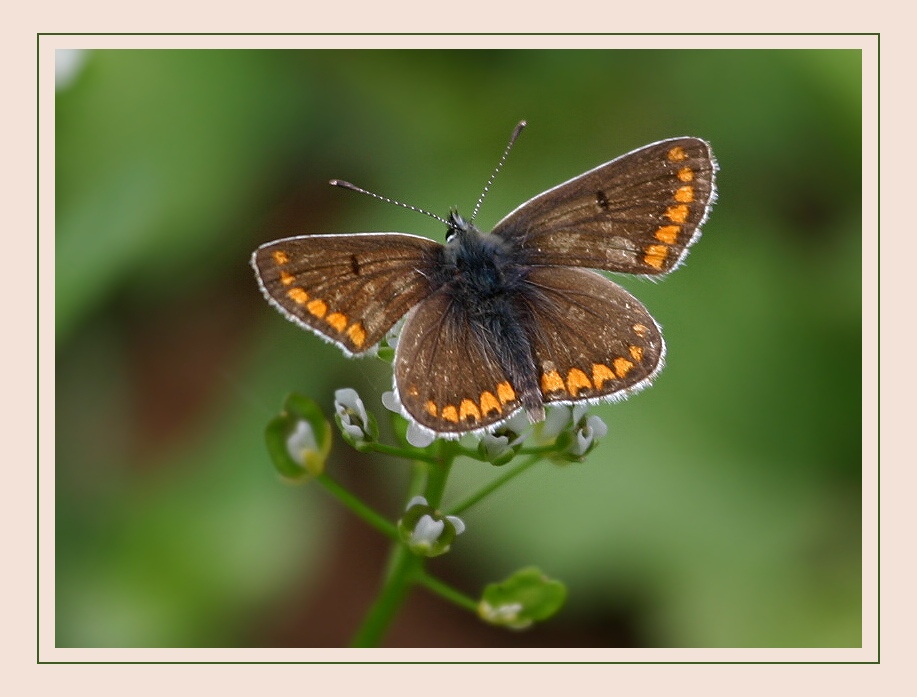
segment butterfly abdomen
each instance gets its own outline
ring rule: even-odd
[[[459,219],[462,224],[444,249],[443,265],[433,284],[450,298],[451,311],[457,314],[456,322],[467,327],[476,345],[486,346],[491,359],[497,362],[532,419],[538,421],[545,417],[530,338],[531,330],[527,303],[521,298],[526,288],[525,279],[528,267],[520,263],[505,240],[482,233],[472,226]]]

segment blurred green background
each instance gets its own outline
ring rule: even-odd
[[[388,545],[316,487],[281,484],[263,447],[263,429],[293,389],[314,398],[331,413],[334,388],[356,386],[371,410],[385,418],[377,396],[390,386],[389,368],[373,358],[355,361],[284,320],[261,299],[247,259],[256,244],[295,233],[397,230],[443,239],[444,229],[431,219],[326,185],[335,176],[442,215],[455,205],[468,215],[518,119],[529,122],[476,221],[486,229],[526,198],[627,151],[662,138],[691,134],[710,140],[720,165],[718,203],[685,267],[659,284],[616,277],[642,300],[665,328],[669,363],[653,388],[623,403],[598,407],[610,434],[585,463],[560,467],[542,464],[463,516],[469,529],[432,569],[469,594],[529,563],[568,584],[569,602],[554,620],[523,634],[493,628],[417,589],[386,641],[389,646],[852,647],[861,644],[861,59],[858,50],[594,51],[244,51],[106,50],[80,54],[56,92],[56,643],[68,647],[345,646],[374,598]],[[357,455],[337,439],[328,471],[393,519],[401,512],[406,471],[403,462]],[[493,466],[459,461],[445,504],[494,477]]]

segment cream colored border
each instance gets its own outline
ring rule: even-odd
[[[277,37],[255,36],[46,36],[40,41],[39,64],[42,96],[40,274],[39,278],[42,454],[41,580],[41,661],[452,661],[874,661],[876,657],[876,474],[877,418],[875,340],[878,335],[876,310],[877,172],[876,38],[860,36],[391,36]],[[53,49],[81,47],[269,47],[525,47],[806,48],[860,47],[864,56],[864,648],[835,650],[426,650],[82,650],[53,648],[53,436],[54,376],[53,268]],[[657,689],[685,691],[694,682],[708,694],[726,693],[716,688],[726,680],[744,693],[763,694],[772,681],[797,687],[790,694],[802,694],[810,683],[843,695],[879,690],[878,667],[832,669],[828,666],[432,666],[427,670],[388,668],[393,690],[431,689],[451,695],[511,674],[538,694],[595,685],[601,690],[654,695]],[[53,9],[43,2],[41,19],[33,19],[5,49],[5,71],[17,75],[4,83],[15,89],[16,123],[4,131],[16,134],[16,164],[5,164],[10,201],[24,205],[6,235],[20,238],[7,253],[14,259],[32,260],[34,219],[33,191],[35,152],[33,140],[35,31],[52,29],[174,31],[190,28],[163,21],[163,3],[152,13],[137,5],[134,18],[125,16],[123,4],[110,5],[118,10],[98,16],[79,3]],[[322,689],[323,680],[334,677],[338,686],[345,668],[347,684],[379,674],[380,667],[354,666],[312,666],[292,672],[295,667],[249,666],[226,670],[226,666],[88,666],[77,672],[96,694],[160,691],[160,682],[181,681],[187,690],[208,688],[239,693],[272,685],[279,689]],[[7,498],[16,497],[4,513],[5,534],[16,533],[15,560],[7,563],[8,576],[15,576],[3,597],[15,600],[14,636],[8,638],[6,657],[21,667],[32,665],[29,694],[72,691],[77,670],[35,665],[34,561],[33,454],[8,460]],[[540,27],[533,26],[534,5],[503,9],[490,4],[451,6],[448,15],[422,29],[493,29],[480,17],[503,19],[502,26],[513,30],[709,31],[718,14],[694,6],[686,19],[684,3],[672,3],[672,21],[664,24],[666,3],[655,3],[641,19],[608,4],[583,7],[575,22],[548,14]],[[180,19],[211,30],[266,31],[291,25],[259,2],[259,16],[220,25],[230,8],[222,4],[206,12],[176,2]],[[913,574],[890,575],[895,544],[887,540],[884,547],[883,610],[883,664],[889,665],[904,647],[894,635],[901,580]],[[798,22],[813,16],[812,29],[906,28],[906,17],[880,19],[876,7],[867,8],[870,17],[836,26],[838,7],[828,4],[810,16],[800,3],[787,3],[783,16]],[[394,8],[379,2],[364,10],[348,2],[346,28],[354,31],[421,30],[393,17]],[[36,284],[28,262],[14,272],[23,276],[3,297],[16,300],[20,327],[33,327],[30,299]],[[899,484],[894,448],[883,449],[883,515],[912,487]],[[887,33],[883,35],[883,69],[908,66],[912,43],[897,45],[902,62],[894,66]],[[756,31],[788,29],[769,25],[782,13],[774,2],[762,22],[749,21],[730,28]],[[317,31],[332,26],[312,19],[313,7],[296,5],[300,28]],[[906,355],[887,351],[908,346],[904,341],[885,348],[885,366],[906,367]],[[27,412],[35,382],[26,378],[16,412]],[[885,213],[886,228],[913,225],[909,217]],[[32,365],[31,329],[24,329],[26,348],[18,366]],[[883,143],[894,142],[895,127],[883,123]],[[887,524],[882,532],[890,538],[910,531]],[[386,689],[377,679],[362,686],[369,693]],[[460,672],[469,682],[446,680],[445,673]],[[419,17],[429,17],[430,5],[418,4]],[[9,414],[5,424],[23,420],[21,414]],[[27,418],[24,427],[8,435],[30,434]],[[912,149],[908,138],[904,156],[908,160]],[[911,190],[896,200],[909,203]],[[572,13],[575,6],[565,3],[564,13]],[[885,80],[883,90],[895,89]]]

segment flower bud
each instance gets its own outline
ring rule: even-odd
[[[418,556],[435,557],[447,552],[456,536],[464,532],[465,526],[462,520],[456,516],[444,516],[429,505],[423,496],[415,496],[407,505],[405,514],[398,522],[399,535],[404,543]]]
[[[501,583],[487,585],[478,606],[478,614],[485,622],[513,629],[525,629],[535,622],[547,619],[560,609],[566,598],[566,588],[562,583],[550,579],[535,567],[528,567],[517,572]]]
[[[283,411],[269,423],[265,431],[266,445],[275,467],[282,476],[289,481],[302,483],[322,473],[331,445],[331,426],[316,403],[312,400],[297,394],[290,394],[286,399]]]
[[[349,388],[336,390],[334,404],[336,421],[344,439],[355,447],[374,440],[378,435],[378,427],[372,415],[368,414],[363,403],[355,389]]]

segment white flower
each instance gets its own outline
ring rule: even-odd
[[[541,434],[543,439],[547,440],[551,440],[555,438],[571,424],[571,420],[572,411],[570,407],[565,405],[560,405],[548,409],[542,427]]]
[[[425,514],[419,520],[415,526],[410,538],[409,545],[416,551],[430,551],[446,526],[443,520],[434,520],[429,514]]]
[[[463,533],[465,529],[465,525],[461,519],[456,516],[443,516],[432,508],[423,496],[415,496],[409,502],[406,508],[406,515],[399,522],[402,538],[413,552],[425,556],[437,556],[448,551],[454,537]],[[422,510],[411,513],[413,508],[419,508]]]
[[[287,450],[293,461],[304,466],[308,459],[310,454],[318,452],[318,447],[315,435],[311,425],[305,420],[298,420],[292,433],[287,437],[286,442]]]
[[[413,446],[419,448],[424,448],[430,445],[436,438],[436,434],[424,428],[410,420],[406,435],[408,442]]]
[[[481,601],[478,608],[479,616],[486,621],[496,625],[507,626],[516,629],[522,629],[531,625],[534,622],[528,618],[520,620],[518,615],[523,609],[523,604],[519,602],[509,603],[494,607],[485,601]]]
[[[588,411],[589,409],[589,403],[580,403],[571,406],[572,417],[571,420],[574,424],[579,422]]]
[[[395,323],[392,327],[386,334],[384,338],[386,344],[393,349],[396,349],[400,335],[405,323],[406,317],[402,317],[399,321]]]
[[[345,434],[355,441],[367,440],[371,437],[368,432],[369,419],[365,407],[356,390],[349,388],[335,390],[335,398],[334,405],[341,428]]]
[[[459,517],[455,516],[447,515],[446,520],[452,523],[456,535],[459,535],[463,533],[465,529],[465,524]]]
[[[462,534],[465,529],[465,524],[459,517],[449,515],[444,518],[449,521],[453,526],[456,535]],[[416,506],[430,506],[425,498],[425,497],[419,495],[412,498],[408,503],[405,510],[407,511]]]
[[[480,445],[484,455],[489,461],[497,460],[511,452],[509,437],[505,435],[501,435],[497,436],[489,433],[486,433],[481,436]]]
[[[413,446],[419,448],[424,448],[428,446],[436,439],[436,434],[420,426],[411,419],[408,419],[408,426],[406,436],[408,443]],[[395,413],[403,415],[404,411],[400,401],[393,391],[387,391],[382,394],[382,402],[385,408]]]
[[[381,400],[386,409],[396,413],[401,413],[401,404],[393,391],[386,391],[381,395]]]
[[[418,495],[413,497],[408,503],[405,510],[408,511],[412,508],[416,506],[427,506],[428,504],[427,500],[422,496]]]
[[[578,457],[584,455],[590,448],[595,440],[603,438],[607,434],[608,430],[607,426],[601,418],[596,415],[592,415],[587,418],[585,422],[575,433],[575,439],[568,449],[570,453]]]
[[[512,460],[516,453],[517,446],[521,445],[532,432],[532,426],[527,417],[523,413],[521,421],[518,414],[499,427],[494,433],[485,433],[481,435],[478,444],[478,451],[488,461],[496,465],[502,465]]]

